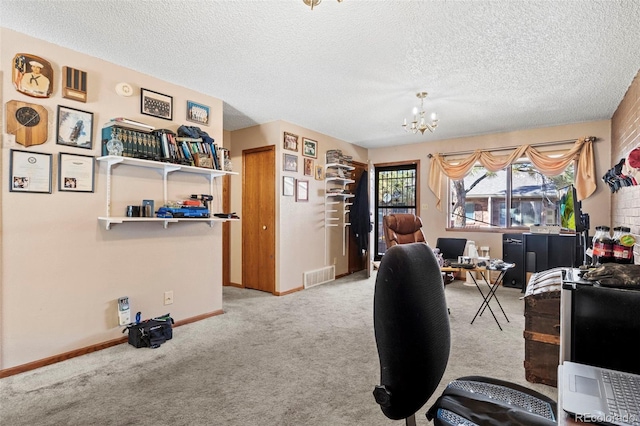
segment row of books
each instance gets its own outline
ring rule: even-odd
[[[229,160],[229,151],[225,148],[219,147],[213,142],[206,142],[201,139],[178,137],[172,131],[164,129],[156,130],[150,132],[134,128],[114,119],[102,128],[102,155],[109,155],[107,145],[109,141],[115,139],[122,143],[122,156],[136,158],[147,159],[221,170],[225,170],[225,159]]]
[[[173,133],[165,131],[159,131],[162,149],[164,157],[173,162],[220,170],[224,170],[224,158],[229,155],[227,149],[223,148],[212,142],[206,142],[199,138],[198,139],[183,137],[178,137]]]

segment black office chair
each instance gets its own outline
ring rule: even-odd
[[[381,261],[376,278],[374,298],[374,329],[380,363],[381,385],[375,387],[374,395],[384,414],[394,420],[405,419],[407,425],[415,425],[415,413],[426,403],[440,383],[448,361],[450,346],[450,331],[442,279],[437,261],[430,247],[425,244],[414,243],[394,246],[388,249]],[[478,376],[462,377],[450,383],[443,394],[429,410],[426,416],[437,425],[554,425],[557,414],[556,403],[542,394],[515,384]]]

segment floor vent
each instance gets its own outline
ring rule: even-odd
[[[335,280],[335,266],[331,265],[320,269],[304,272],[303,276],[304,288],[308,288]]]

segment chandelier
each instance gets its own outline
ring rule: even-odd
[[[415,95],[421,100],[420,111],[416,106],[413,110],[413,119],[408,126],[406,117],[402,125],[405,131],[415,134],[419,132],[424,135],[425,130],[434,131],[438,124],[438,118],[436,113],[434,111],[430,116],[430,121],[428,124],[425,118],[425,113],[423,104],[424,102],[424,98],[429,94],[426,92],[420,92]]]
[[[319,5],[320,4],[322,0],[303,0],[304,4],[308,6],[313,10],[314,7]],[[336,0],[340,3],[344,0]]]

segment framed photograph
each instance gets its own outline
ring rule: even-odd
[[[295,178],[291,176],[283,176],[283,196],[294,196],[295,192]]]
[[[9,179],[10,191],[15,192],[44,193],[52,193],[52,154],[38,153],[30,151],[14,150],[10,150]]]
[[[141,113],[144,114],[168,120],[172,120],[173,112],[173,100],[172,96],[166,95],[146,89],[141,88]]]
[[[298,172],[298,159],[297,155],[289,154],[284,153],[284,157],[283,170],[286,171]]]
[[[289,150],[298,152],[298,135],[293,134],[288,132],[284,132],[284,141],[283,148]]]
[[[191,101],[187,101],[187,115],[186,120],[189,121],[209,126],[210,107]]]
[[[307,138],[303,138],[302,142],[303,146],[302,151],[303,156],[308,157],[317,158],[317,141],[312,140]]]
[[[313,176],[314,172],[314,160],[309,158],[304,158],[304,175],[307,176]]]
[[[88,156],[76,154],[64,153],[59,153],[58,174],[58,191],[83,192],[94,192],[94,182],[95,160],[93,156]]]
[[[324,178],[324,172],[323,167],[322,165],[318,165],[316,166],[315,167],[315,179],[318,180],[323,180]]]
[[[79,148],[92,149],[93,139],[93,113],[64,106],[58,104],[57,113],[57,144],[65,145]]]
[[[307,180],[296,180],[296,201],[308,201],[309,199],[309,181]]]

